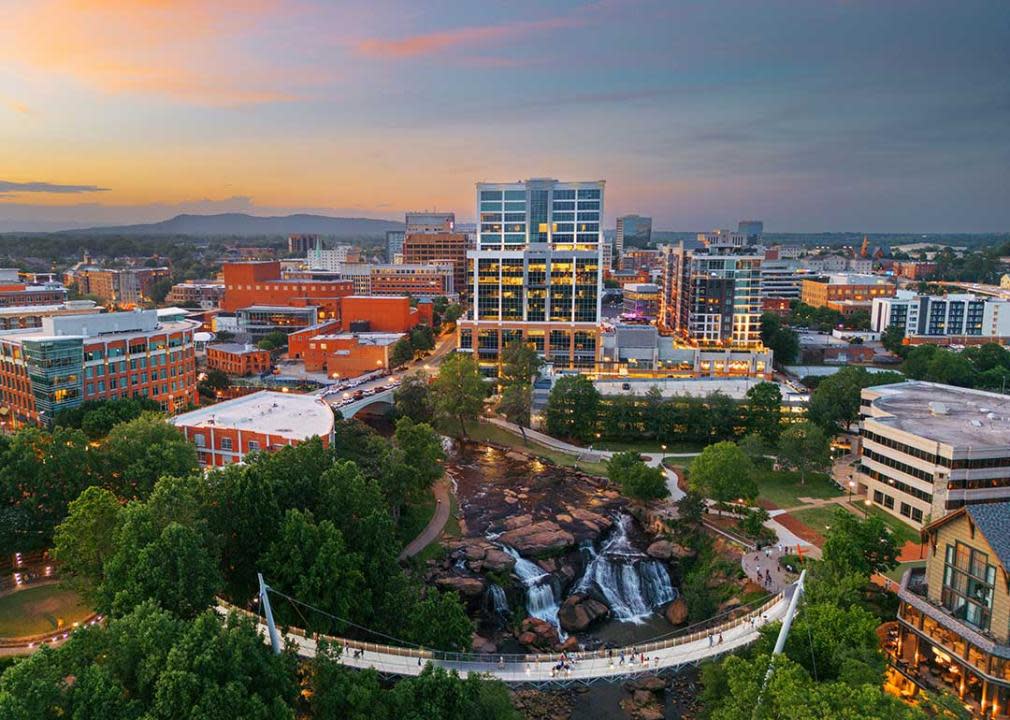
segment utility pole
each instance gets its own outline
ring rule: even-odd
[[[273,653],[279,655],[281,652],[281,642],[275,624],[268,595],[269,588],[265,583],[261,573],[257,573],[259,585],[259,596],[262,610],[266,618],[269,636]]]
[[[759,695],[754,709],[753,718],[757,719],[764,692],[774,672],[775,662],[775,657],[782,654],[801,595],[803,593],[806,570],[803,570],[797,582],[779,633]]]

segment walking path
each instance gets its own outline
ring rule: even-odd
[[[742,567],[748,578],[760,585],[770,592],[778,593],[790,583],[786,573],[779,567],[779,558],[786,554],[785,549],[781,544],[746,554],[741,559]],[[795,550],[795,546],[787,549]],[[805,549],[804,554],[808,553]]]
[[[714,627],[676,638],[606,651],[576,652],[564,654],[569,661],[567,669],[556,669],[563,656],[559,653],[535,655],[457,654],[373,644],[338,638],[326,638],[330,643],[338,643],[344,648],[339,658],[342,665],[359,669],[373,669],[385,675],[411,676],[420,674],[427,663],[459,672],[465,678],[470,672],[486,673],[510,684],[562,684],[597,680],[620,681],[639,674],[651,674],[692,664],[743,648],[759,638],[758,628],[765,623],[780,620],[785,615],[794,586],[788,586],[785,591],[748,614]],[[317,641],[298,630],[292,630],[284,637],[295,646],[300,657],[315,657]],[[222,615],[237,609],[222,603],[215,608]],[[257,618],[259,632],[269,642],[265,624]]]
[[[431,488],[436,500],[436,506],[434,514],[423,531],[410,542],[406,546],[400,554],[398,560],[402,561],[419,553],[438,537],[442,532],[449,516],[451,503],[450,499],[449,478],[444,476]]]
[[[590,449],[568,443],[536,430],[527,427],[526,435],[531,439],[545,446],[574,456],[580,460],[596,462],[605,462],[614,456],[612,451]],[[661,467],[664,473],[669,494],[667,502],[673,504],[680,500],[685,494],[678,484],[678,477],[676,473],[662,465],[663,458],[671,456],[660,453],[640,453],[649,467]],[[516,435],[521,435],[521,431],[517,425],[495,417],[490,417],[487,421]]]

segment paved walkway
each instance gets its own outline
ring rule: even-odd
[[[779,592],[789,584],[786,573],[779,566],[779,558],[786,554],[784,546],[778,545],[745,554],[741,560],[742,567],[748,578],[760,585],[770,592]],[[789,548],[789,550],[795,551],[795,547]],[[766,576],[770,572],[770,579]],[[808,554],[806,549],[803,554]]]
[[[402,561],[419,553],[436,539],[441,534],[448,519],[450,510],[450,491],[449,487],[450,481],[446,475],[431,488],[436,500],[435,512],[427,525],[418,536],[409,542],[397,558]]]
[[[517,684],[536,683],[566,683],[599,679],[619,681],[641,674],[649,674],[698,662],[743,648],[758,639],[760,625],[784,618],[794,586],[790,586],[784,594],[772,598],[768,605],[760,607],[751,614],[708,630],[699,631],[688,636],[657,643],[643,643],[634,647],[614,648],[612,657],[601,652],[573,652],[566,655],[572,661],[568,670],[554,670],[561,654],[516,655],[435,654],[429,651],[363,643],[339,638],[329,638],[343,646],[340,662],[346,666],[361,669],[371,668],[383,674],[407,676],[418,675],[427,663],[457,671],[465,678],[469,672],[488,673],[507,683]],[[286,635],[302,657],[314,657],[316,653],[316,640],[292,631]],[[621,654],[629,659],[634,648],[637,661],[620,663]],[[258,620],[259,631],[268,643],[265,624]],[[217,611],[223,615],[233,608],[219,604]],[[641,662],[641,655],[646,655],[646,662]]]

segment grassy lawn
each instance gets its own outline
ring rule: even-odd
[[[881,509],[872,505],[868,507],[862,502],[853,502],[851,506],[861,514],[868,511],[868,514],[880,517],[884,523],[891,531],[896,543],[899,548],[907,542],[920,543],[920,537],[918,531]]]
[[[828,498],[840,496],[842,492],[830,480],[828,475],[820,473],[808,474],[805,484],[801,485],[799,473],[784,471],[769,470],[758,470],[755,477],[759,490],[758,497],[766,500],[783,509],[803,504],[799,497],[819,498]]]
[[[651,441],[636,443],[609,441],[602,441],[594,444],[594,449],[606,450],[615,452],[632,451],[641,453],[656,454],[664,452],[659,442]],[[671,455],[701,453],[704,446],[690,443],[668,443],[665,451],[665,455]]]
[[[829,506],[810,508],[789,513],[809,527],[823,536],[826,535],[827,529],[833,522],[836,506]],[[918,534],[914,529],[879,509],[872,506],[868,508],[869,514],[881,517],[886,527],[891,531],[893,539],[899,548],[907,541],[918,542]],[[862,503],[853,503],[852,507],[857,510],[857,514],[862,518],[865,507]]]
[[[825,536],[828,528],[834,521],[835,512],[840,509],[845,513],[844,509],[829,505],[829,506],[810,508],[789,513],[795,518],[819,534]]]
[[[20,637],[46,633],[58,630],[58,618],[62,618],[64,627],[70,628],[74,622],[82,620],[90,615],[91,611],[83,604],[75,592],[61,588],[55,584],[18,591],[0,598],[0,637]]]
[[[531,440],[525,446],[521,436],[489,423],[477,423],[467,427],[468,436],[472,440],[490,442],[500,445],[519,449],[548,460],[558,465],[576,468],[589,473],[601,476],[606,476],[607,472],[605,463],[599,462],[577,461],[576,457],[567,453],[544,446]]]
[[[432,493],[428,493],[423,500],[415,503],[409,503],[402,513],[397,530],[401,545],[404,546],[421,533],[433,517],[436,506],[436,499]]]

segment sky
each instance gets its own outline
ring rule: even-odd
[[[409,209],[455,210],[459,222],[474,219],[474,183],[548,176],[566,180],[606,180],[606,220],[628,213],[651,214],[658,229],[693,230],[734,226],[739,218],[763,219],[768,231],[984,232],[1010,230],[1010,3],[1002,0],[510,0],[506,2],[395,0],[0,0],[0,226],[36,229],[163,220],[179,212],[244,212],[265,215],[305,212],[399,219]]]

